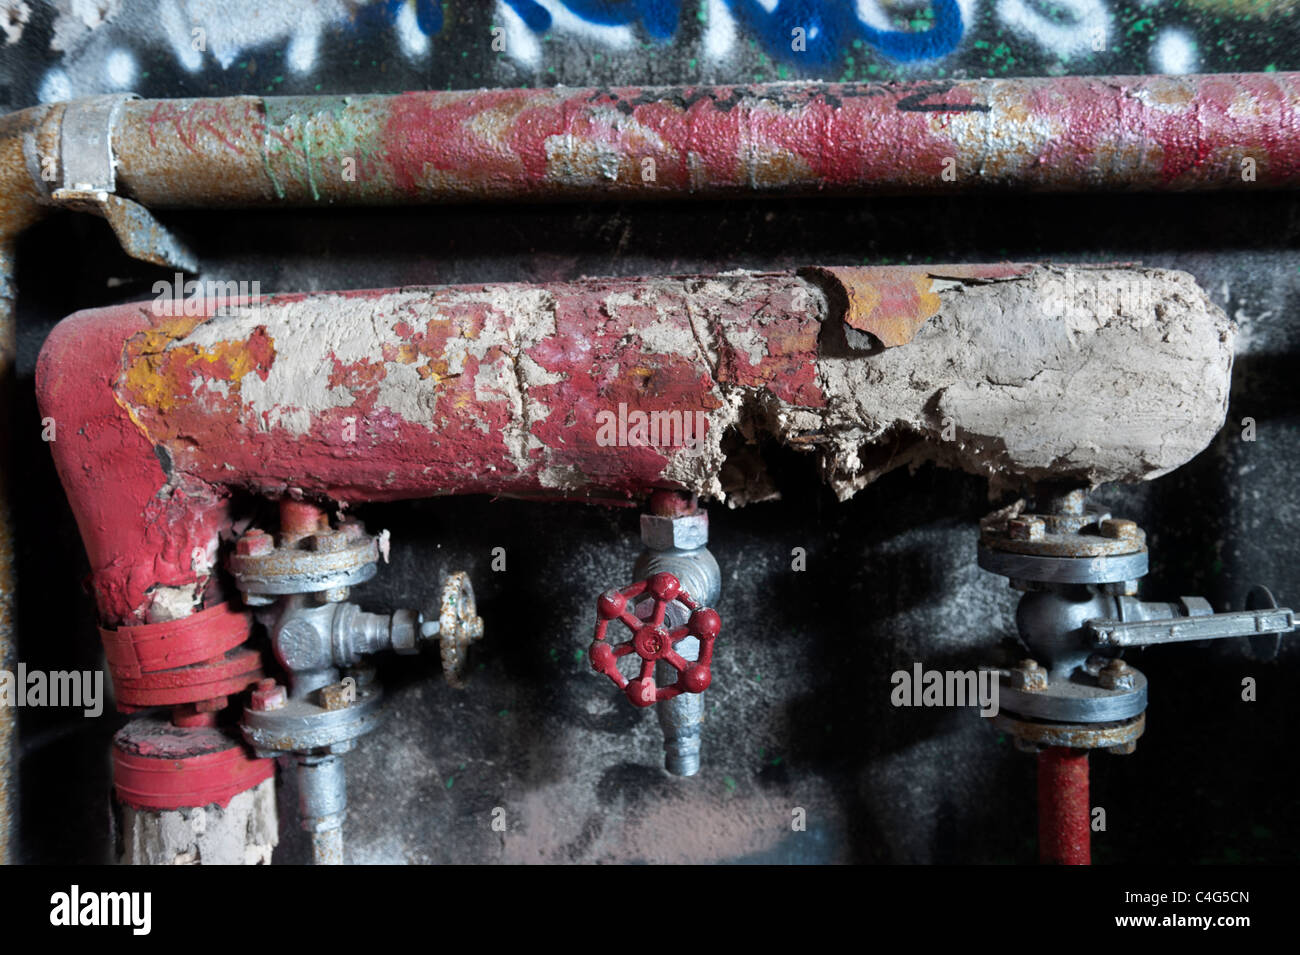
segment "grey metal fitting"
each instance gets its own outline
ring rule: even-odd
[[[641,537],[645,548],[634,565],[634,579],[645,579],[659,572],[671,573],[680,581],[682,588],[701,606],[714,606],[721,592],[721,572],[716,560],[708,548],[708,515],[702,511],[693,514],[671,517],[643,514],[641,518]],[[702,730],[705,712],[703,694],[682,693],[657,705],[657,716],[664,735],[665,769],[673,775],[690,776],[698,773],[701,766]],[[673,603],[668,608],[664,623],[671,629],[684,625],[690,614],[681,604]],[[682,658],[689,661],[699,659],[699,641],[692,637],[679,641],[675,648]],[[676,670],[662,661],[656,668],[655,682],[663,686],[676,680]]]
[[[298,759],[299,808],[302,828],[312,835],[313,863],[319,865],[342,865],[342,829],[347,807],[346,777],[342,758],[336,755],[323,756],[303,756]]]
[[[276,657],[291,676],[291,696],[300,697],[338,681],[338,668],[357,664],[367,655],[394,647],[395,641],[404,647],[414,644],[417,628],[413,611],[388,615],[366,613],[352,603],[311,604],[301,595],[283,598],[279,617],[272,628],[272,641]]]
[[[465,647],[484,633],[467,574],[453,573],[444,582],[439,606],[427,616],[413,610],[399,610],[391,614],[371,614],[346,601],[351,585],[370,579],[377,570],[379,539],[367,536],[359,521],[344,519],[336,529],[324,529],[275,544],[271,536],[255,528],[241,538],[227,564],[250,606],[277,605],[258,617],[269,626],[275,655],[289,675],[289,695],[271,680],[260,684],[242,718],[242,733],[259,756],[297,754],[302,824],[312,837],[315,864],[342,864],[342,828],[347,802],[344,770],[340,755],[351,750],[382,721],[382,694],[362,660],[388,648],[403,654],[417,653],[424,641],[438,643],[447,682],[459,686],[465,664]]]
[[[709,525],[707,513],[701,510],[694,514],[679,516],[661,516],[643,513],[640,518],[641,539],[646,548],[657,551],[678,550],[692,550],[707,546]]]
[[[1068,679],[1083,666],[1095,648],[1084,627],[1091,620],[1116,614],[1116,598],[1081,586],[1067,586],[1025,593],[1017,605],[1016,622],[1020,637],[1036,661],[1040,661],[1053,681]]]

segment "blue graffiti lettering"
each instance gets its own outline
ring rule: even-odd
[[[879,29],[861,21],[851,3],[834,0],[780,0],[770,12],[760,0],[726,0],[732,13],[747,33],[770,57],[816,70],[827,67],[839,59],[858,38],[891,59],[907,62],[945,57],[959,45],[965,31],[958,0],[931,0],[932,22],[928,29],[911,31]],[[622,26],[639,22],[650,37],[662,43],[673,38],[681,13],[681,0],[562,0],[566,9],[594,26]],[[552,15],[536,0],[505,0],[531,30],[540,33],[552,28]],[[802,49],[795,49],[796,30],[802,30]]]

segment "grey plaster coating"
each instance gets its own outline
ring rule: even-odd
[[[737,509],[711,508],[710,546],[723,570],[720,635],[700,775],[684,780],[665,775],[656,714],[632,710],[579,656],[591,639],[596,594],[623,579],[640,548],[638,513],[563,504],[439,499],[361,508],[367,526],[393,531],[392,563],[350,598],[374,613],[421,604],[446,570],[469,569],[486,625],[463,693],[446,687],[435,655],[397,659],[380,669],[393,718],[348,759],[347,859],[423,862],[578,861],[1034,862],[1034,763],[971,711],[891,707],[890,673],[919,663],[939,669],[1011,664],[1023,653],[1011,643],[1017,593],[975,564],[979,518],[1010,498],[989,499],[986,479],[928,465],[892,472],[840,503],[803,455],[761,445],[731,450],[730,467],[767,475],[783,499]],[[443,209],[435,212],[171,217],[215,278],[259,277],[270,291],[801,266],[805,263],[996,261],[1126,262],[1186,271],[1239,328],[1227,423],[1192,462],[1140,486],[1106,485],[1097,500],[1147,530],[1152,562],[1141,596],[1165,600],[1201,593],[1226,610],[1255,582],[1268,584],[1284,606],[1300,602],[1295,472],[1300,463],[1300,408],[1293,374],[1300,347],[1300,203],[1294,196],[1236,196],[764,202],[715,205]],[[1132,757],[1093,756],[1092,792],[1112,823],[1093,843],[1096,862],[1292,862],[1300,836],[1290,761],[1280,757],[1281,729],[1299,718],[1300,648],[1285,639],[1276,662],[1251,661],[1244,640],[1125,653],[1151,681],[1147,731]],[[33,230],[20,250],[18,446],[21,659],[53,670],[94,666],[101,660],[79,539],[41,437],[30,382],[36,351],[53,323],[74,309],[148,296],[154,272],[121,256],[101,222],[63,217]],[[108,742],[121,717],[86,720],[55,710],[21,711],[22,857],[32,861],[108,861]],[[297,827],[293,774],[281,772],[279,862],[306,862],[311,849]],[[69,247],[82,250],[76,276],[57,268]],[[1258,702],[1240,701],[1244,676],[1258,679]],[[490,570],[494,546],[506,547],[507,571]],[[807,831],[791,831],[793,808],[807,810]],[[794,547],[806,549],[807,571],[791,570]],[[497,806],[508,829],[491,828]]]

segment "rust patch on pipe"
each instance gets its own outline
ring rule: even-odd
[[[908,344],[926,320],[938,313],[941,303],[939,292],[949,281],[994,280],[1024,275],[1032,267],[1022,264],[945,266],[940,270],[922,266],[884,267],[817,267],[806,269],[801,273],[833,286],[832,298],[841,306],[844,322],[853,329],[872,335],[886,348]]]

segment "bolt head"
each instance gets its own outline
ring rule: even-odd
[[[286,705],[287,699],[285,688],[271,679],[266,679],[259,682],[251,696],[251,708],[256,711],[267,711],[280,709]]]
[[[236,544],[236,553],[242,556],[264,556],[271,553],[274,549],[274,539],[263,530],[255,528],[248,531],[240,537]]]
[[[1010,519],[1007,523],[1007,535],[1014,540],[1023,540],[1030,541],[1042,539],[1045,533],[1046,527],[1045,523],[1041,518],[1033,516],[1024,516]]]
[[[340,683],[329,685],[319,691],[320,702],[323,709],[330,711],[345,709],[355,701],[356,686]]]
[[[308,549],[322,553],[333,553],[345,550],[352,544],[353,540],[345,533],[334,531],[325,531],[320,533],[313,535],[304,542]]]
[[[1022,661],[1010,671],[1011,684],[1015,688],[1030,692],[1038,692],[1045,691],[1048,687],[1048,674],[1035,660],[1027,659]]]
[[[1111,690],[1132,690],[1135,685],[1135,671],[1122,660],[1114,659],[1102,667],[1098,675],[1099,685],[1103,688]]]
[[[1118,744],[1112,747],[1108,747],[1107,752],[1116,755],[1131,755],[1136,751],[1137,745],[1137,740],[1132,740],[1125,743]]]
[[[323,602],[330,603],[340,603],[344,602],[348,599],[350,592],[350,588],[346,586],[331,587],[320,593],[320,598]]]
[[[1110,539],[1135,539],[1138,535],[1139,530],[1135,521],[1109,518],[1101,521],[1099,528],[1101,536]]]

